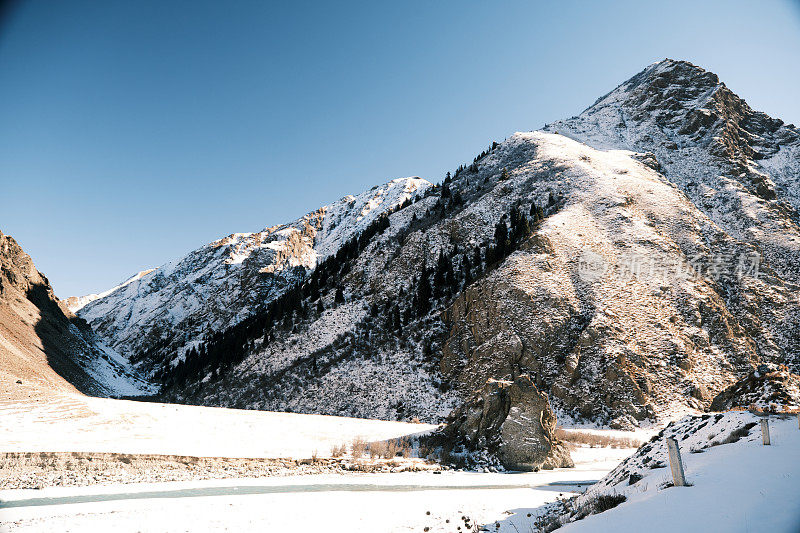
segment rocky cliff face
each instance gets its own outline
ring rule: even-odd
[[[429,187],[412,203],[390,213],[386,227],[344,250],[323,271],[296,270],[303,283],[279,309],[257,310],[250,304],[235,308],[247,319],[203,343],[195,357],[164,375],[164,396],[171,400],[217,405],[387,418],[441,419],[492,379],[513,382],[526,374],[560,414],[626,428],[684,411],[709,409],[712,398],[763,363],[785,364],[796,373],[800,362],[800,230],[797,223],[800,144],[797,129],[752,110],[713,75],[689,63],[666,60],[645,69],[579,115],[536,132],[519,133],[489,148],[440,186]],[[117,342],[137,344],[124,325],[139,323],[138,316],[165,317],[168,301],[127,300],[137,304],[104,309],[100,300],[86,307],[97,315],[91,320]],[[198,326],[152,318],[156,338],[192,336],[213,303],[230,293],[241,300],[238,286],[220,285],[218,298],[174,301],[195,303]],[[182,286],[186,270],[170,279],[168,275],[154,287]],[[235,237],[219,253],[227,260],[241,238]],[[214,279],[224,266],[192,270]],[[310,239],[301,227],[292,227],[299,244]],[[130,292],[151,283],[146,275]]]
[[[563,137],[538,133],[513,136],[506,145],[535,144],[538,153],[531,169],[542,168],[536,184],[558,190],[566,205],[545,220],[537,234],[493,273],[464,290],[444,316],[450,330],[443,349],[442,372],[468,391],[490,377],[506,379],[529,372],[539,386],[547,389],[557,405],[577,414],[625,427],[682,406],[703,409],[716,393],[759,360],[767,341],[760,324],[766,314],[779,317],[785,328],[777,331],[786,338],[792,336],[791,324],[799,307],[796,291],[784,281],[748,269],[758,257],[747,243],[735,240],[721,230],[660,173],[626,153],[595,150]],[[555,166],[560,172],[544,171]]]
[[[98,340],[86,324],[63,306],[54,295],[48,280],[36,269],[32,260],[11,236],[0,234],[0,386],[5,397],[11,398],[54,390],[78,391],[99,395],[122,394],[141,394],[153,390],[127,364],[125,360]]]

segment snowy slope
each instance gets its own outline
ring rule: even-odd
[[[800,207],[800,131],[793,126],[753,110],[713,74],[687,62],[668,59],[650,66],[603,97],[578,116],[550,124],[545,130],[566,135],[596,148],[651,152],[666,176],[684,191],[697,206],[734,238],[753,243],[762,248],[764,257],[778,274],[792,282],[800,281],[800,231],[797,224]]]
[[[267,228],[257,233],[236,233],[215,241],[159,268],[141,273],[79,308],[78,312],[111,346],[133,359],[140,360],[146,351],[169,347],[171,352],[204,336],[207,332],[222,329],[238,322],[259,306],[280,295],[287,285],[298,281],[321,260],[337,251],[343,242],[359,233],[382,214],[425,190],[431,184],[419,178],[395,179],[356,196],[348,196],[288,224]],[[87,299],[75,300],[75,307]]]
[[[133,282],[138,280],[153,271],[153,269],[147,269],[137,273],[118,285],[108,290],[98,294],[92,294],[76,297],[69,297],[63,301],[67,308],[74,313],[76,313],[88,304],[98,299],[104,298],[119,289]]]
[[[216,405],[387,418],[417,416],[434,422],[488,378],[507,378],[515,373],[530,373],[563,413],[627,429],[690,411],[706,409],[715,395],[751,370],[761,357],[795,358],[796,346],[784,352],[800,307],[795,286],[776,277],[742,271],[719,275],[713,269],[720,257],[748,258],[754,248],[723,231],[644,155],[624,150],[598,150],[556,133],[517,133],[483,157],[478,171],[463,174],[450,185],[466,198],[464,207],[442,217],[432,215],[439,195],[433,194],[390,216],[391,226],[359,255],[342,284],[348,302],[337,307],[326,294],[324,313],[295,321],[291,330],[278,329],[254,341],[252,354],[218,380],[206,375],[200,392],[193,382],[171,399]],[[452,300],[438,299],[431,317],[404,324],[400,333],[387,326],[387,317],[396,303],[405,313],[412,284],[424,265],[433,270],[440,251],[452,256],[457,269],[465,252],[491,239],[496,222],[514,205],[544,204],[552,192],[561,206],[540,224],[533,239],[492,271],[467,286]],[[782,338],[768,337],[758,325],[767,316]],[[509,179],[500,181],[501,170],[509,168]],[[317,376],[309,361],[324,370]]]
[[[790,533],[800,530],[800,436],[796,417],[770,418],[771,446],[763,446],[758,418],[748,413],[733,413],[687,418],[671,425],[585,493],[563,503],[551,504],[548,511],[549,530],[560,522],[572,522],[557,531],[582,533],[608,531],[629,532],[640,531],[644,523],[649,531],[722,531],[731,532],[764,531]],[[668,435],[678,439],[687,480],[689,487],[673,487],[665,441]],[[599,495],[623,495],[628,499],[612,509],[574,521]]]

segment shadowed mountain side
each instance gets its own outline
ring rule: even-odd
[[[39,273],[32,261],[12,237],[0,234],[0,390],[5,398],[26,397],[46,391],[82,392],[93,395],[108,395],[117,393],[116,386],[122,386],[120,393],[131,393],[138,389],[130,383],[137,381],[117,355],[96,342],[88,325],[62,306],[55,296],[46,277]]]

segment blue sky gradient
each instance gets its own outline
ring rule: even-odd
[[[302,2],[52,1],[30,0],[7,12],[0,24],[0,230],[15,237],[52,282],[59,297],[102,291],[141,269],[160,265],[218,237],[289,221],[317,207],[395,177],[419,175],[434,182],[496,140],[573,115],[647,65],[664,58],[687,59],[717,73],[728,86],[757,109],[796,124],[800,123],[800,8],[797,1],[615,2],[612,7],[600,2]]]

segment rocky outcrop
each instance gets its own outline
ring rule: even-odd
[[[567,171],[533,176],[539,186],[558,187],[564,205],[543,223],[535,236],[488,275],[469,286],[443,314],[448,332],[442,347],[441,370],[465,395],[487,379],[512,379],[521,374],[529,374],[539,389],[547,391],[555,407],[575,415],[627,430],[672,408],[706,409],[714,395],[749,371],[758,361],[757,341],[764,339],[764,329],[758,326],[766,313],[778,312],[789,321],[799,307],[797,297],[787,285],[746,272],[715,273],[715,264],[733,268],[752,251],[718,229],[653,167],[618,153],[593,150],[561,136],[520,134],[506,143],[530,141],[537,145],[537,163],[551,167],[569,159],[580,162]],[[775,341],[761,341],[761,356],[776,348]],[[769,294],[782,294],[769,305]]]
[[[785,365],[765,364],[760,364],[756,369],[717,395],[711,403],[710,409],[714,411],[724,411],[736,408],[756,407],[758,409],[776,412],[786,409],[797,409],[800,405],[800,376],[791,373]]]
[[[444,436],[454,445],[459,445],[470,451],[485,450],[496,457],[506,469],[528,471],[575,466],[566,447],[555,437],[556,419],[546,394],[539,391],[528,376],[520,376],[513,381],[490,380],[467,402],[448,416],[448,424],[443,431]]]

